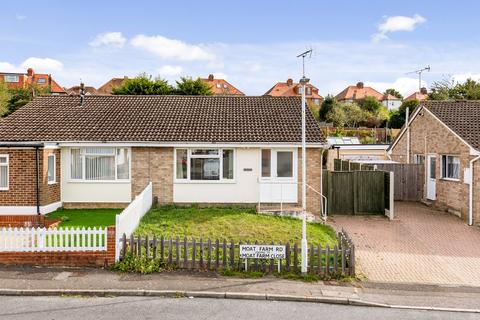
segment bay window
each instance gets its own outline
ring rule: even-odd
[[[7,155],[0,155],[0,190],[8,190],[9,188],[9,156]]]
[[[442,158],[442,178],[449,179],[459,180],[460,178],[460,162],[459,158],[455,156],[443,155]]]
[[[94,147],[89,147],[85,148],[75,148],[71,149],[70,158],[70,164],[71,168],[70,173],[71,180],[98,181],[105,181],[128,180],[130,177],[130,150],[126,148]]]
[[[195,181],[209,181],[234,180],[234,149],[175,149],[175,174],[176,180]]]

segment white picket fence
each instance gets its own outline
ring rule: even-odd
[[[55,228],[51,229],[41,228],[9,228],[0,228],[0,252],[41,252],[84,251],[107,251],[107,228]]]
[[[153,200],[152,183],[151,181],[144,190],[130,203],[128,207],[123,210],[119,215],[116,215],[116,253],[115,258],[118,262],[120,255],[120,247],[119,242],[124,234],[126,234],[128,238],[134,231],[138,226],[142,217],[151,209]]]

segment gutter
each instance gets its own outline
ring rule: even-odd
[[[471,226],[473,225],[473,194],[474,174],[474,163],[479,160],[480,160],[480,156],[477,156],[477,157],[471,160],[470,161],[470,175],[469,194],[469,208],[468,225]]]

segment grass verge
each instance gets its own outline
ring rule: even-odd
[[[104,227],[116,224],[115,223],[115,215],[120,213],[123,209],[65,209],[61,208],[47,215],[47,219],[57,220],[57,219],[61,220],[60,227]]]

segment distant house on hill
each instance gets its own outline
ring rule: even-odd
[[[423,87],[418,91],[413,93],[403,100],[405,101],[409,101],[413,100],[424,101],[428,99],[428,93],[426,88],[424,87]]]
[[[285,82],[279,82],[266,92],[265,95],[273,96],[277,96],[288,97],[295,96],[300,97],[302,94],[302,87],[299,83],[295,83],[292,79],[289,79]],[[319,91],[316,87],[311,84],[307,84],[305,93],[307,101],[316,105],[320,105],[323,100],[323,96],[319,95]]]
[[[244,96],[244,93],[225,80],[223,79],[216,79],[213,74],[209,74],[208,78],[201,78],[202,81],[209,85],[214,95],[239,95]]]
[[[402,104],[402,100],[392,95],[387,95],[383,94],[371,87],[364,86],[364,82],[359,82],[355,85],[349,86],[342,91],[338,94],[336,96],[337,101],[344,102],[358,102],[370,96],[375,98],[379,101],[389,109],[397,108]]]
[[[125,80],[129,80],[128,79],[127,75],[122,78],[113,78],[98,88],[96,94],[101,95],[110,95],[113,93],[113,89],[122,86]]]
[[[35,84],[43,88],[48,88],[50,93],[53,95],[59,95],[66,94],[66,91],[52,78],[50,74],[45,74],[35,73],[32,68],[28,68],[27,73],[18,73],[0,72],[0,81],[5,82],[9,88],[13,89],[18,88],[23,88],[31,84]]]

